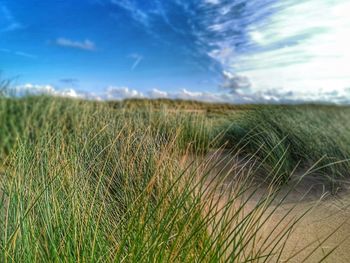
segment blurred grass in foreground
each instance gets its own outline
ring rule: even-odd
[[[335,108],[333,114],[337,114],[336,126],[326,132],[335,116],[321,108],[309,109],[289,108],[283,112],[277,109],[273,115],[263,109],[229,114],[218,111],[194,112],[171,111],[153,106],[132,107],[128,104],[93,102],[44,97],[29,97],[21,99],[0,98],[0,155],[1,159],[0,200],[0,262],[224,262],[271,262],[283,259],[283,249],[294,224],[292,223],[276,234],[267,235],[266,240],[260,240],[260,233],[275,208],[271,206],[279,191],[272,186],[270,195],[260,198],[248,211],[241,197],[247,193],[254,193],[258,188],[253,182],[255,169],[239,170],[231,187],[223,190],[221,186],[229,173],[212,178],[212,165],[205,169],[190,163],[183,165],[180,160],[186,154],[200,155],[218,147],[231,147],[231,155],[221,162],[230,163],[241,153],[236,146],[245,141],[243,150],[255,157],[265,168],[270,167],[269,175],[277,180],[283,180],[300,158],[306,165],[327,153],[334,158],[343,158],[347,156],[347,149],[338,149],[345,140],[347,114]],[[343,167],[335,166],[336,174],[343,173]],[[246,136],[256,131],[255,125],[265,128],[250,136]],[[304,120],[304,124],[296,120],[297,116]],[[292,136],[287,145],[283,140]],[[309,120],[314,120],[314,126],[310,126]],[[284,222],[278,221],[274,229]],[[303,218],[303,213],[295,222]]]

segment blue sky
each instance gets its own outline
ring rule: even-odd
[[[350,38],[349,1],[345,0],[191,0],[56,0],[52,1],[34,0],[0,0],[0,69],[5,77],[15,77],[16,88],[35,93],[46,92],[57,95],[107,99],[118,99],[126,97],[165,97],[237,102],[257,102],[322,101],[344,103],[350,102]]]

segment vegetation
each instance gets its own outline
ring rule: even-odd
[[[246,153],[255,154],[257,151],[260,159],[264,161],[265,174],[275,167],[277,163],[281,164],[280,177],[284,181],[289,181],[291,173],[295,170],[304,170],[316,163],[318,163],[313,172],[331,185],[338,184],[349,177],[350,165],[349,159],[350,155],[350,107],[333,106],[300,105],[298,106],[267,106],[261,107],[241,115],[229,129],[226,135],[226,139],[231,142],[231,146],[239,142]]]
[[[253,105],[238,105],[223,103],[212,103],[195,101],[183,100],[161,99],[151,99],[153,100],[145,99],[127,99],[123,101],[112,101],[108,103],[111,107],[118,108],[137,109],[144,108],[161,109],[174,110],[178,111],[179,110],[197,111],[212,113],[212,112],[217,113],[225,114],[232,111],[253,109],[256,107]]]
[[[278,221],[268,235],[260,236],[265,224],[273,214],[278,190],[270,184],[270,194],[259,199],[247,211],[246,206],[259,186],[253,179],[259,167],[270,168],[268,175],[278,181],[290,175],[293,166],[300,162],[306,166],[326,155],[324,162],[346,159],[348,154],[348,128],[346,124],[348,109],[308,107],[303,108],[291,107],[282,111],[278,108],[260,108],[255,112],[256,106],[211,106],[195,102],[196,107],[210,110],[195,112],[166,109],[167,103],[142,101],[117,103],[94,102],[45,97],[27,97],[22,99],[0,98],[0,175],[0,262],[222,262],[228,260],[232,262],[267,262],[285,260],[283,250],[294,225],[303,215],[294,219],[288,226],[277,232],[284,220]],[[224,168],[243,153],[237,149],[240,144],[246,152],[259,162],[258,168],[249,162],[245,163],[246,169],[236,169],[234,177],[226,188],[221,187],[232,171],[223,172]],[[200,156],[215,148],[229,148],[230,152],[226,157],[213,163],[201,162],[192,162],[188,156]],[[331,177],[346,176],[346,163],[339,164],[331,168]],[[228,114],[227,107],[236,112]],[[192,105],[180,108],[191,109]]]

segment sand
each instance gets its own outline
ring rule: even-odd
[[[270,259],[266,262],[318,262],[324,259],[324,262],[329,262],[346,263],[350,262],[350,191],[346,188],[342,189],[336,195],[329,193],[327,188],[318,176],[307,176],[296,185],[292,182],[293,187],[287,186],[281,189],[272,204],[265,213],[266,215],[276,207],[276,210],[259,231],[259,241],[255,242],[258,248],[264,240],[270,240],[281,231],[296,218],[299,218],[304,212],[308,211],[294,227],[287,240],[281,257]],[[234,178],[242,162],[237,164],[238,159],[227,161],[227,153],[220,151],[216,151],[204,157],[198,162],[205,163],[203,170],[214,165],[217,167],[211,171],[212,176],[207,179],[215,177],[225,176],[219,191],[226,191],[226,195],[235,194],[228,190],[236,183]],[[265,196],[269,188],[260,185],[260,187],[256,194],[249,198],[244,210],[244,214],[248,213]],[[222,207],[230,197],[228,196],[220,199],[218,206]],[[240,197],[241,201],[246,199],[249,193]],[[285,198],[282,204],[277,205],[283,196]],[[224,162],[217,164],[218,160],[226,159]],[[187,156],[184,158],[193,160],[194,157]],[[296,176],[295,181],[301,179]],[[284,223],[279,223],[281,219]]]

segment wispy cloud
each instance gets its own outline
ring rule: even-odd
[[[95,43],[88,39],[81,41],[72,40],[70,39],[61,37],[61,38],[56,39],[55,42],[56,45],[64,47],[71,48],[79,49],[89,51],[94,51],[96,50],[96,46]]]
[[[13,15],[11,11],[4,5],[0,3],[0,17],[2,17],[2,19],[0,21],[0,32],[7,32],[12,31],[23,28],[23,25],[19,22],[16,19]]]
[[[4,48],[0,48],[0,52],[7,53],[9,54],[18,56],[31,59],[36,59],[37,57],[37,56],[26,52],[20,51],[15,51],[8,49]]]
[[[129,12],[132,18],[139,23],[147,27],[149,27],[149,14],[138,7],[135,1],[127,0],[110,0],[111,3]]]
[[[129,57],[134,60],[134,61],[131,67],[131,70],[135,70],[142,61],[145,58],[141,55],[136,53],[132,54]]]
[[[220,0],[203,0],[204,3],[215,5],[220,4]]]
[[[284,1],[254,0],[249,1],[241,0],[225,1],[203,0],[202,33],[199,40],[203,43],[210,43],[207,54],[222,67],[224,74],[222,86],[226,87],[235,92],[243,82],[250,81],[250,86],[240,90],[246,95],[256,94],[256,97],[288,101],[301,100],[314,101],[328,99],[335,102],[346,96],[350,99],[350,93],[346,91],[350,84],[350,54],[348,46],[350,46],[350,20],[346,10],[350,9],[350,3],[345,0],[307,0],[303,1],[293,0]]]
[[[11,53],[11,50],[3,48],[0,48],[0,52],[7,53]]]
[[[24,57],[32,59],[36,59],[37,57],[37,56],[32,54],[20,51],[18,51],[14,52],[15,55]]]
[[[173,25],[178,24],[178,20],[172,22],[168,14],[181,7],[182,9],[184,4],[182,0],[170,1],[164,1],[158,0],[148,1],[146,5],[142,1],[128,0],[104,0],[106,1],[128,12],[128,13],[133,20],[140,25],[143,26],[146,31],[154,36],[158,36],[155,28],[159,27],[161,24],[167,26],[171,30],[175,32],[183,35],[188,33],[180,27]]]
[[[164,39],[164,26],[176,33],[185,32],[186,39],[191,40],[180,46],[191,49],[191,55],[205,55],[211,63],[206,64],[208,70],[220,68],[222,79],[220,87],[234,93],[256,100],[282,100],[284,95],[286,100],[312,99],[311,93],[315,95],[315,100],[327,98],[333,101],[340,101],[339,96],[350,96],[348,89],[350,85],[350,48],[350,19],[347,13],[350,7],[349,1],[345,0],[290,0],[282,1],[260,0],[196,0],[150,1],[145,5],[143,0],[105,0],[127,11],[133,20]],[[132,69],[136,68],[142,59],[135,59]],[[179,24],[179,14],[185,16]],[[333,100],[331,94],[335,94],[334,89],[338,95],[334,95]],[[309,89],[309,93],[305,93],[305,89]]]

